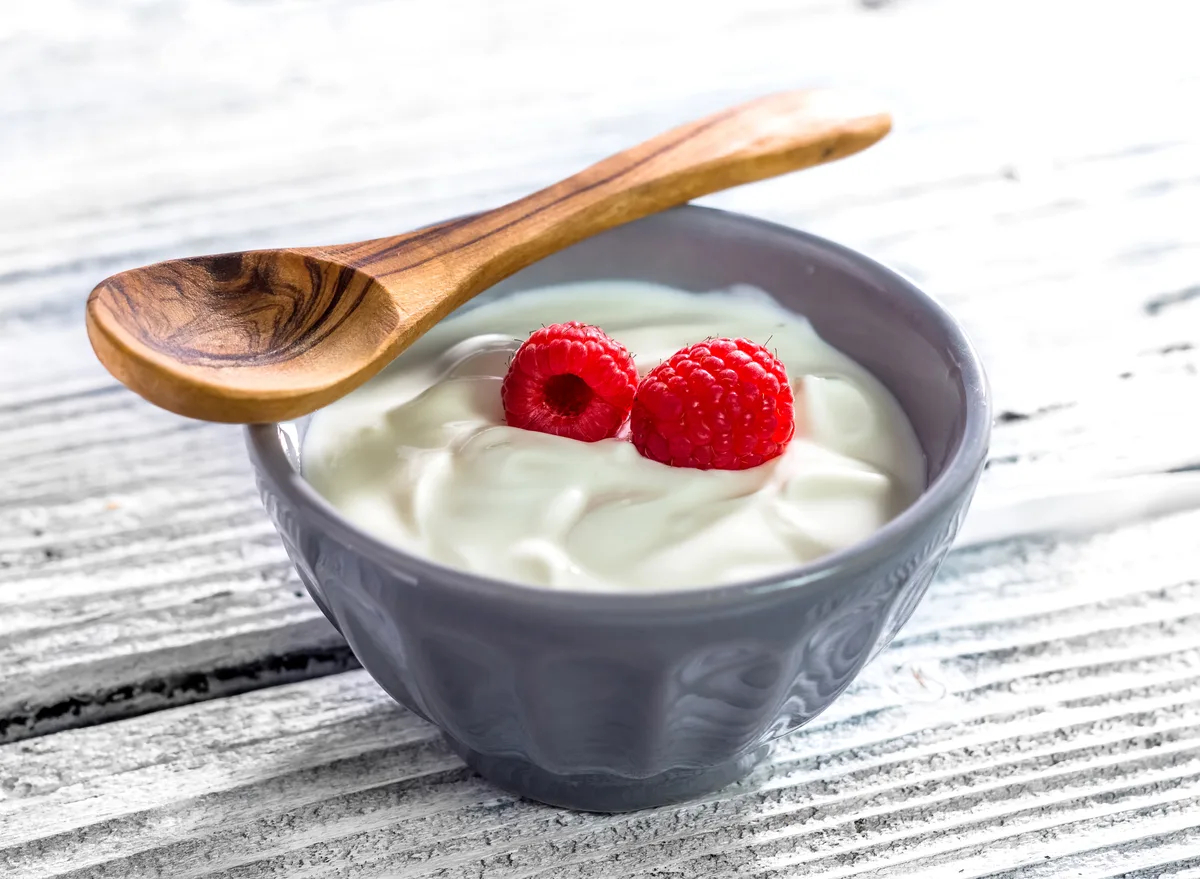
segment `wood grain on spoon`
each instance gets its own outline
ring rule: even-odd
[[[798,92],[768,96],[680,127],[602,161],[561,182],[495,210],[394,237],[328,247],[256,251],[174,260],[120,273],[100,283],[88,298],[87,331],[98,357],[118,379],[151,402],[179,414],[212,421],[243,423],[280,421],[310,413],[362,384],[438,321],[473,296],[533,262],[596,233],[711,193],[845,157],[872,145],[890,130],[890,117],[838,92]]]

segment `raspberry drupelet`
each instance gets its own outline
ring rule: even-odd
[[[628,416],[637,386],[638,374],[629,351],[598,328],[577,321],[543,327],[534,332],[517,351],[502,384],[501,397],[507,425],[592,442],[615,436]]]
[[[711,339],[680,350],[649,373],[639,385],[631,413],[631,439],[642,456],[673,466],[703,469],[741,470],[755,467],[781,454],[795,433],[794,394],[782,363],[762,346],[744,339]]]

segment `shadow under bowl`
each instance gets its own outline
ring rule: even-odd
[[[697,292],[749,283],[808,318],[823,338],[869,370],[894,394],[912,423],[927,461],[928,485],[912,506],[865,541],[779,575],[745,583],[678,591],[586,593],[521,586],[444,567],[372,538],[341,516],[299,476],[299,451],[307,421],[248,427],[247,440],[264,503],[310,593],[371,675],[393,698],[438,726],[464,761],[502,788],[533,799],[581,810],[613,812],[663,805],[709,793],[744,776],[768,753],[771,741],[803,725],[827,707],[906,622],[956,537],[982,470],[991,426],[990,402],[980,361],[960,328],[940,306],[904,278],[854,251],[807,234],[739,215],[688,205],[606,232],[541,261],[488,291],[466,308],[533,287],[604,278],[645,280]]]

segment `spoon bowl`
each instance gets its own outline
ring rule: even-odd
[[[374,364],[400,325],[401,315],[387,289],[368,273],[314,253],[295,250],[266,250],[173,260],[118,274],[101,283],[93,292],[88,306],[88,330],[96,354],[118,379],[154,403],[175,412],[212,421],[252,422],[287,417],[289,413],[312,411],[365,380],[364,365]]]

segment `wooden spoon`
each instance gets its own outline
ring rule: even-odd
[[[122,382],[154,404],[186,416],[220,422],[247,423],[281,421],[309,413],[360,386],[442,318],[480,292],[539,259],[601,231],[717,191],[852,155],[878,141],[890,130],[890,117],[839,93],[799,91],[764,97],[675,129],[511,204],[395,237],[327,247],[256,251],[173,260],[123,272],[103,281],[91,292],[87,307],[87,332],[100,361]]]

